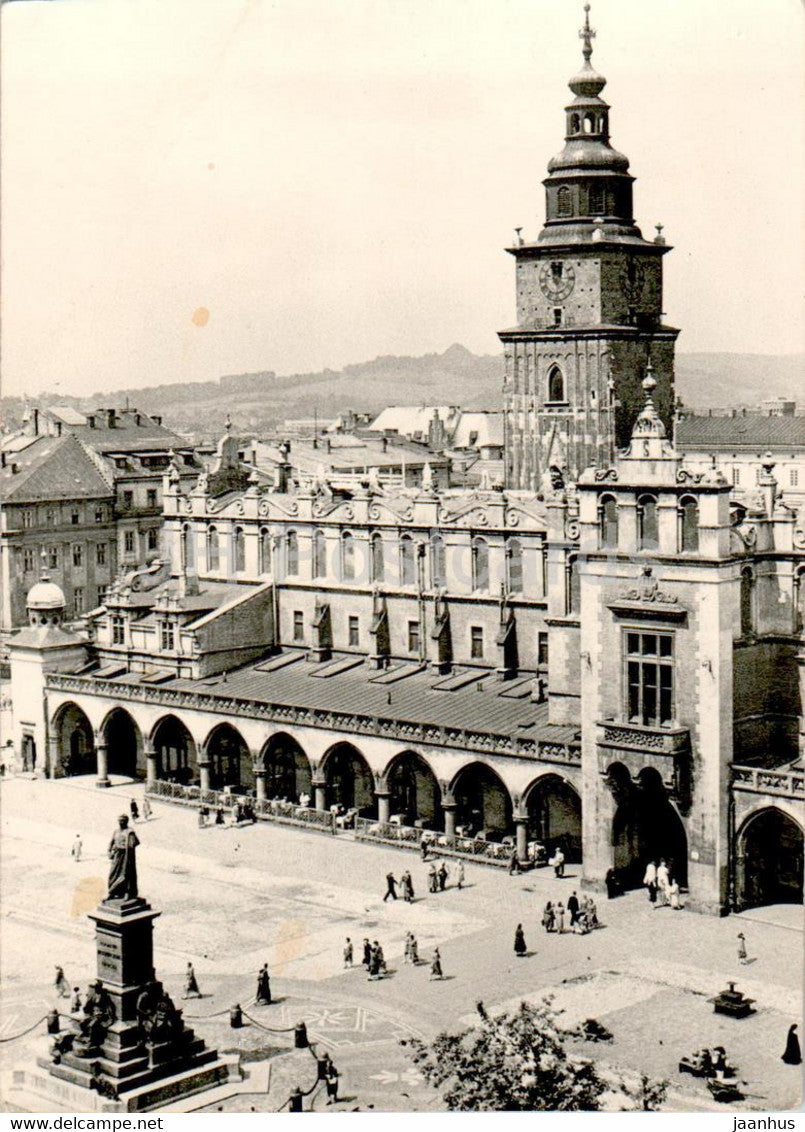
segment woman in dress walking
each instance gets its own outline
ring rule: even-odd
[[[797,1030],[797,1024],[792,1024],[789,1029],[784,1052],[782,1056],[784,1063],[791,1065],[800,1065],[802,1061],[800,1042],[796,1032]]]
[[[435,947],[431,965],[430,980],[438,979],[441,980],[444,978],[443,973],[440,953],[438,947]]]
[[[738,959],[742,964],[746,964],[748,957],[744,932],[739,932],[737,936],[738,942]]]
[[[524,935],[522,924],[518,924],[515,931],[514,942],[514,948],[515,954],[519,957],[524,957],[527,953],[527,947]]]
[[[185,976],[185,989],[182,996],[185,1000],[190,997],[202,997],[197,981],[192,963],[188,961]]]
[[[543,912],[542,919],[541,921],[546,933],[553,932],[555,925],[555,914],[552,902],[548,901]]]

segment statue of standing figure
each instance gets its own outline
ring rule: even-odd
[[[128,828],[129,820],[127,815],[121,815],[118,819],[118,828],[113,835],[109,845],[108,855],[112,863],[110,868],[106,900],[114,900],[138,897],[136,861],[136,848],[140,843],[136,833]]]

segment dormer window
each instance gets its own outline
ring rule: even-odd
[[[122,616],[116,615],[111,617],[112,645],[123,645],[125,642],[125,622]]]
[[[169,620],[162,620],[160,623],[160,647],[162,651],[173,651],[175,646],[175,628],[173,622]]]

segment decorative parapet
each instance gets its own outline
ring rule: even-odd
[[[661,729],[632,724],[603,722],[598,722],[598,746],[602,747],[652,752],[673,756],[689,751],[690,747],[690,734],[688,728],[677,728]]]
[[[139,703],[159,706],[171,710],[182,708],[296,726],[392,739],[398,741],[503,755],[577,767],[581,765],[581,746],[565,743],[554,743],[526,737],[518,737],[425,723],[403,721],[375,716],[275,703],[263,703],[248,699],[138,684],[126,684],[94,677],[52,673],[46,677],[46,687],[49,691],[101,696],[121,702]]]
[[[774,770],[752,767],[732,765],[732,786],[735,791],[801,800],[805,800],[805,770]]]

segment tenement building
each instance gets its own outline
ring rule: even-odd
[[[28,594],[29,624],[11,643],[16,745],[50,775],[93,774],[101,787],[120,776],[145,780],[153,795],[188,805],[229,805],[248,794],[258,818],[410,847],[432,837],[441,851],[495,864],[516,856],[538,867],[560,847],[594,889],[614,874],[627,888],[640,884],[647,860],[663,858],[688,893],[688,907],[713,913],[802,897],[805,537],[799,517],[779,494],[773,461],[766,462],[753,495],[736,507],[731,485],[717,468],[688,467],[670,438],[673,332],[659,326],[661,244],[644,244],[631,219],[631,182],[622,159],[610,149],[602,79],[591,70],[589,25],[584,26],[584,70],[573,79],[566,161],[549,180],[549,238],[514,249],[522,294],[541,311],[545,299],[565,312],[554,330],[523,326],[507,335],[507,486],[464,490],[441,487],[427,466],[417,484],[296,469],[286,454],[269,474],[240,460],[236,436],[222,438],[214,468],[188,484],[174,463],[163,478],[164,556],[149,568],[119,575],[83,637],[63,629],[61,590],[46,578]],[[643,280],[624,307],[622,276]],[[588,202],[600,181],[605,205]]]

